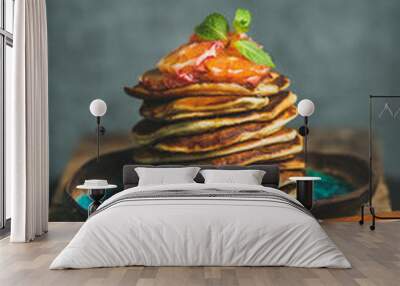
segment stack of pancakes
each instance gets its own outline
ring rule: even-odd
[[[255,87],[250,88],[236,83],[204,82],[164,89],[153,89],[145,83],[155,81],[162,76],[159,69],[147,71],[140,79],[140,83],[133,87],[124,88],[127,94],[144,100],[140,112],[144,118],[133,127],[132,132],[133,144],[137,149],[133,156],[136,163],[151,164],[202,164],[225,165],[279,164],[281,169],[281,184],[286,182],[289,176],[302,174],[304,167],[304,160],[297,155],[303,150],[303,144],[302,137],[294,130],[285,126],[298,115],[295,105],[297,97],[294,93],[288,90],[290,83],[288,78],[273,71],[270,76],[263,80]]]

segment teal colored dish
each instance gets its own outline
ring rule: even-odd
[[[76,203],[84,210],[87,211],[89,207],[92,202],[92,201],[89,196],[85,193],[83,193],[81,194],[75,198]],[[101,201],[103,201],[110,197],[113,193],[109,192],[111,193],[106,193],[106,194],[103,200]]]
[[[76,198],[75,199],[78,205],[85,210],[87,210],[89,206],[92,202],[92,200],[85,194],[83,194],[81,195]]]
[[[354,191],[354,187],[349,183],[338,177],[319,171],[312,169],[307,169],[306,172],[307,176],[321,177],[321,180],[314,183],[314,200],[317,201],[321,199],[328,199],[336,197],[341,195],[345,195],[350,193]]]

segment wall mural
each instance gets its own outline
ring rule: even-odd
[[[208,8],[204,14],[185,18],[185,33],[166,29],[171,39],[164,48],[162,40],[165,34],[154,40],[158,52],[151,53],[145,49],[124,54],[126,58],[141,58],[143,65],[139,67],[122,56],[116,65],[108,63],[107,57],[99,57],[94,63],[102,72],[103,68],[117,94],[103,96],[101,86],[105,86],[106,76],[96,77],[96,69],[91,70],[96,80],[88,81],[87,86],[81,87],[80,109],[76,113],[84,119],[75,125],[67,121],[52,128],[50,141],[52,169],[50,220],[85,220],[90,201],[85,191],[75,188],[86,179],[105,179],[119,187],[115,190],[110,190],[108,196],[122,190],[122,165],[127,164],[201,164],[226,165],[279,164],[281,172],[281,189],[290,194],[295,195],[295,185],[287,179],[291,176],[319,176],[323,180],[316,182],[313,213],[320,218],[342,218],[357,214],[360,204],[368,199],[368,92],[359,89],[363,102],[365,122],[359,127],[352,126],[352,108],[341,96],[340,110],[328,120],[317,114],[329,112],[330,106],[324,94],[313,91],[313,77],[309,77],[309,86],[297,79],[281,51],[287,49],[272,44],[273,40],[264,41],[256,27],[267,20],[255,9],[235,9],[229,6],[230,13],[213,12]],[[311,97],[316,104],[316,115],[310,119],[310,140],[307,167],[303,157],[303,139],[297,131],[301,124],[296,108],[298,100]],[[384,171],[373,177],[374,202],[378,212],[389,212],[400,208],[394,201],[397,195],[384,181]],[[101,142],[101,159],[96,161],[95,121],[87,111],[90,101],[95,98],[103,98],[110,108],[103,121],[107,131]],[[66,133],[70,125],[84,130],[69,147],[63,147],[58,129],[65,127]],[[58,87],[50,86],[50,117],[59,123],[63,111],[57,112],[60,103],[53,94],[62,94]],[[59,20],[51,11],[57,12],[58,8],[49,3],[49,34],[50,50],[57,37],[52,28]],[[90,43],[90,32],[94,24],[106,20],[94,17],[83,24],[89,47],[97,54],[96,45]],[[59,58],[50,54],[50,83],[63,61]],[[94,60],[93,56],[86,52],[81,57],[83,69],[75,71],[84,78],[90,78],[85,72],[85,57]],[[123,21],[111,16],[111,25],[129,25],[120,7]],[[388,113],[396,117],[399,111],[385,105],[378,116]],[[124,81],[114,80],[110,66],[124,74]],[[126,34],[121,30],[121,37],[128,37],[130,47],[142,39]],[[120,51],[115,41],[112,49],[110,57],[116,59]],[[127,7],[145,7],[144,1],[131,4],[124,2]],[[302,60],[297,63],[307,75],[307,62]],[[162,29],[162,22],[148,27],[149,34],[153,29]],[[378,163],[382,151],[377,147],[373,151]],[[133,67],[136,71],[136,80],[127,70]],[[139,21],[154,21],[158,17],[146,14],[149,19]],[[70,9],[84,5],[74,1]],[[70,148],[67,156],[55,150],[66,150]],[[320,69],[332,68],[322,63]],[[378,167],[383,169],[385,164],[383,159]],[[58,158],[64,157],[64,164],[60,164]],[[286,1],[288,6],[295,5],[293,1]],[[127,105],[136,108],[127,112]],[[309,45],[321,45],[317,40]],[[136,31],[132,24],[132,35]],[[314,80],[320,80],[317,73]],[[296,55],[302,59],[303,53]],[[72,80],[80,81],[79,76]],[[278,40],[281,45],[286,41]]]

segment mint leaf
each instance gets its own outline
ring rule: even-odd
[[[202,23],[195,28],[195,32],[201,39],[208,40],[226,40],[228,35],[229,27],[228,23],[225,17],[218,13],[213,13],[208,15]]]
[[[233,24],[234,27],[236,32],[241,33],[245,33],[249,30],[252,18],[250,11],[245,9],[240,8],[236,10],[234,19]]]
[[[234,47],[246,58],[254,63],[264,65],[272,68],[276,67],[272,60],[269,54],[267,53],[255,43],[251,41],[247,40],[240,40],[235,42],[234,43]]]

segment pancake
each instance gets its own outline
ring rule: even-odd
[[[219,115],[243,112],[253,110],[257,110],[266,107],[269,102],[269,97],[239,97],[233,95],[229,96],[221,96],[213,97],[209,96],[199,97],[191,97],[181,98],[171,101],[165,102],[145,101],[141,107],[140,114],[146,118],[158,120],[165,120],[169,121],[182,119],[208,117]]]
[[[252,71],[249,70],[245,71],[246,67],[242,66],[243,67],[235,67],[239,74],[232,74],[233,77],[229,76],[225,78],[218,76],[205,77],[202,72],[198,73],[195,70],[193,74],[192,72],[189,80],[177,75],[176,71],[164,72],[159,69],[154,69],[147,71],[139,78],[139,82],[143,87],[149,91],[154,92],[164,91],[170,89],[183,87],[197,83],[233,83],[250,88],[255,86],[262,81],[267,82],[275,79],[280,75],[277,72],[268,70],[265,66],[260,66],[262,71],[261,73],[254,72],[252,76]],[[227,66],[217,68],[220,70],[227,68],[231,71],[235,70]],[[243,71],[247,75],[243,78],[238,75]],[[195,80],[193,77],[204,76]],[[253,65],[252,63],[248,62],[247,65]],[[235,75],[240,77],[235,80]],[[248,81],[249,78],[255,79]]]
[[[201,152],[206,152],[222,148],[241,142],[253,139],[257,139],[265,137],[279,130],[298,115],[295,107],[291,106],[272,120],[267,122],[250,122],[223,128],[195,135],[171,138],[168,138],[155,144],[155,148],[162,151],[186,153]]]
[[[291,155],[280,158],[278,160],[258,161],[257,160],[257,164],[264,165],[262,164],[269,165],[279,165],[279,167],[280,171],[295,170],[304,170],[305,168],[305,163],[303,159],[299,154],[294,154],[296,155]]]
[[[189,121],[171,123],[169,124],[151,121],[152,120],[144,119],[135,125],[132,131],[132,136],[135,147],[151,144],[156,141],[171,136],[179,136],[196,134],[206,132],[220,128],[248,122],[260,122],[269,121],[273,119],[296,102],[297,97],[293,92],[286,91],[272,97],[270,103],[266,108],[257,111],[253,111],[244,113],[240,113],[228,116]]]
[[[162,152],[149,148],[135,152],[134,161],[143,164],[157,164],[181,162],[186,162],[218,157],[261,147],[284,142],[289,142],[295,140],[297,136],[297,130],[285,128],[267,137],[261,139],[251,140],[230,146],[228,148],[220,149],[215,151],[199,153],[194,153],[188,154],[180,153]]]
[[[279,165],[280,170],[294,170],[303,169],[305,168],[305,164],[303,159],[298,157],[299,156],[292,156],[294,155],[286,157],[285,157],[275,161],[265,161],[267,162],[260,161],[256,163],[259,164],[275,164]]]
[[[305,168],[305,164],[304,160],[297,158],[296,159],[281,161],[283,162],[278,162],[279,165],[282,170],[290,170],[303,169]]]
[[[199,164],[224,165],[247,165],[255,163],[261,161],[275,161],[282,158],[300,153],[303,149],[303,145],[302,138],[298,134],[294,141],[288,142],[257,148],[254,149],[236,153],[214,159],[206,160],[199,162]]]
[[[133,87],[124,87],[124,90],[127,94],[141,99],[150,100],[169,99],[177,97],[204,96],[234,95],[239,96],[269,96],[289,88],[290,82],[286,76],[276,74],[276,77],[267,77],[263,80],[254,88],[246,87],[246,86],[234,83],[215,83],[211,82],[195,83],[183,86],[161,90],[151,90],[147,88],[141,83]]]
[[[305,171],[303,170],[284,170],[280,172],[280,179],[279,188],[280,188],[284,187],[283,191],[290,193],[293,191],[295,196],[296,185],[295,187],[296,182],[289,180],[290,177],[300,177],[305,175]],[[290,185],[295,186],[291,188],[290,188],[289,184]]]

